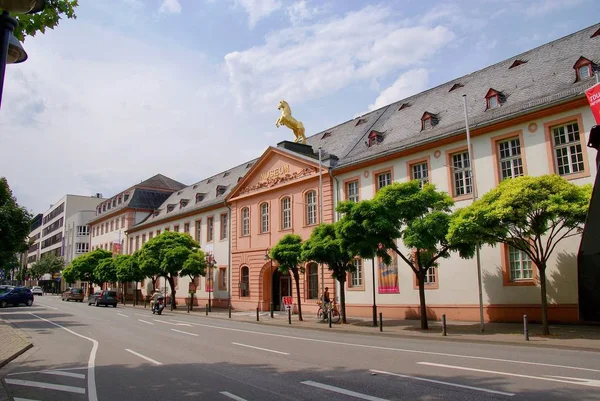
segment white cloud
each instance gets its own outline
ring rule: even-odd
[[[389,104],[411,96],[424,90],[428,87],[429,81],[428,70],[421,68],[420,69],[410,70],[400,75],[396,81],[390,86],[381,92],[373,104],[369,105],[369,111],[378,109]]]
[[[249,16],[249,24],[250,28],[254,28],[258,21],[268,16],[280,8],[282,5],[280,0],[236,0],[236,4],[240,5],[245,9]]]
[[[287,8],[286,12],[291,22],[295,25],[307,20],[309,20],[319,15],[324,13],[329,7],[328,5],[314,6],[309,5],[309,1],[304,0],[293,1],[292,5]]]
[[[248,103],[269,108],[283,96],[289,101],[300,101],[328,95],[353,82],[366,81],[424,62],[454,38],[454,33],[442,26],[429,27],[423,26],[408,27],[398,22],[396,17],[387,7],[368,7],[339,18],[304,26],[297,26],[271,33],[264,44],[247,50],[229,53],[224,57],[233,93],[240,108]]]
[[[181,4],[180,4],[179,0],[163,0],[163,1],[160,7],[159,11],[163,13],[180,13],[182,8]]]
[[[527,15],[534,16],[540,16],[563,9],[571,8],[576,6],[582,3],[582,0],[540,0],[528,6],[525,11]]]

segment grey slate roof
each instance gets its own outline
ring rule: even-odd
[[[380,113],[384,114],[371,129],[384,133],[384,141],[379,145],[367,147],[364,143],[369,132],[365,132],[351,151],[340,156],[339,166],[343,166],[448,136],[463,133],[465,129],[462,94],[466,94],[470,128],[472,128],[539,107],[582,95],[584,90],[596,83],[593,77],[575,83],[576,75],[573,66],[582,55],[596,64],[600,64],[600,37],[590,38],[600,27],[600,23],[573,34],[528,51],[498,63],[397,102],[363,116],[363,118],[372,119]],[[485,96],[490,88],[500,91],[506,98],[500,107],[487,111]],[[425,112],[435,113],[439,119],[439,123],[431,129],[421,131],[421,118]],[[527,62],[509,70],[515,60],[521,60]],[[448,92],[456,82],[464,86]],[[407,103],[411,106],[399,111],[400,105]]]
[[[163,202],[155,207],[157,214],[152,214],[147,218],[135,226],[134,229],[144,226],[156,224],[168,219],[194,211],[200,211],[209,207],[224,203],[226,198],[229,193],[235,186],[240,178],[244,176],[258,159],[254,159],[237,166],[231,169],[221,172],[171,194],[164,199]],[[196,194],[204,194],[203,200],[196,203]],[[224,191],[221,195],[217,195],[217,187],[223,187]],[[188,200],[187,205],[182,207],[181,200]],[[168,211],[169,206],[173,206],[171,212]]]
[[[186,187],[186,185],[179,182],[161,174],[156,174],[156,175],[140,183],[135,185],[134,187],[144,187],[158,189],[162,189],[172,191],[177,191],[182,189]]]

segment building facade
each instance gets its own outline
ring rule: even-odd
[[[30,230],[31,230],[28,236],[28,240],[30,241],[30,245],[27,252],[25,256],[25,265],[27,269],[31,268],[32,264],[39,260],[40,254],[41,237],[42,229],[43,218],[43,214],[40,213],[33,218],[32,221]]]
[[[90,227],[89,223],[95,215],[95,208],[79,211],[75,213],[66,220],[65,235],[66,236],[65,245],[64,260],[67,265],[75,258],[90,251]]]

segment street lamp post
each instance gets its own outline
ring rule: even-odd
[[[215,260],[213,255],[208,253],[207,257],[208,273],[208,282],[209,284],[207,289],[208,291],[208,311],[212,313],[211,300],[211,294],[214,289],[214,285],[212,277],[212,269],[216,263],[216,260]]]
[[[28,58],[27,54],[19,42],[12,34],[17,26],[17,21],[10,16],[10,12],[32,14],[37,13],[43,10],[47,0],[0,0],[0,10],[2,10],[0,17],[0,109],[1,107],[6,65],[11,64],[24,62]]]
[[[270,262],[270,268],[271,290],[270,313],[272,319],[273,317],[274,308],[273,289],[273,261],[269,254],[269,248],[267,248],[265,252],[264,259],[265,261],[269,260]]]

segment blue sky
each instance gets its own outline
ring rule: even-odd
[[[288,129],[275,127],[278,100],[283,98],[290,103],[294,116],[302,121],[310,135],[370,111],[597,23],[594,0],[501,0],[457,1],[399,0],[393,1],[227,0],[80,0],[76,20],[64,21],[54,30],[27,40],[23,43],[31,58],[26,63],[8,66],[0,123],[0,175],[6,176],[19,202],[36,214],[45,210],[66,193],[89,195],[100,191],[107,197],[159,172],[188,185],[260,155],[267,146],[292,137]]]

